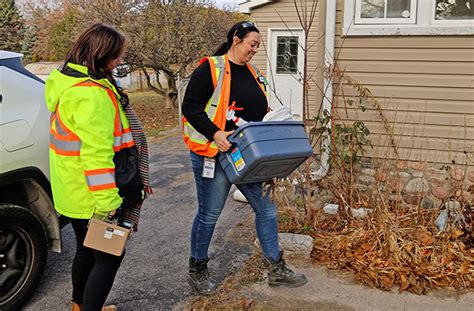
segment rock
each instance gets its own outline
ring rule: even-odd
[[[368,190],[368,186],[366,185],[361,184],[357,184],[356,186],[358,191],[363,192],[367,191]]]
[[[235,200],[241,202],[248,203],[248,201],[238,188],[234,191],[233,198]]]
[[[421,203],[421,207],[425,209],[431,209],[435,207],[435,203],[434,202],[431,198],[427,197],[423,198],[423,199]]]
[[[362,175],[363,176],[359,176],[359,179],[358,177],[360,183],[363,184],[367,185],[371,185],[375,182],[375,178],[370,176],[366,176]]]
[[[445,207],[450,210],[460,210],[461,206],[460,202],[456,201],[449,201],[445,203]]]
[[[323,210],[326,214],[335,215],[338,213],[339,205],[337,204],[328,203],[323,206]]]
[[[391,194],[389,195],[388,196],[388,200],[394,202],[402,202],[403,200],[403,199],[402,195],[398,194]]]
[[[462,201],[469,201],[470,197],[470,193],[466,191],[457,190],[454,195],[455,198]]]
[[[472,172],[471,170],[468,174],[468,179],[469,181],[474,183],[474,169]]]
[[[405,190],[408,193],[426,193],[429,191],[430,187],[428,181],[423,178],[416,178],[407,183]]]
[[[430,182],[438,185],[442,185],[444,182],[445,184],[446,178],[441,177],[437,176],[427,176],[426,179]]]
[[[360,166],[363,168],[373,168],[374,166],[372,160],[373,159],[367,158],[362,158],[360,162]]]
[[[311,253],[313,248],[313,238],[307,235],[300,234],[286,233],[279,233],[278,235],[279,239],[279,243],[281,248],[284,252],[286,256],[292,256],[292,257],[296,256],[306,258],[310,258]]]
[[[389,191],[394,193],[398,193],[402,192],[406,185],[406,183],[402,180],[394,180],[389,183],[388,188]]]
[[[432,191],[433,195],[437,198],[442,199],[446,198],[448,195],[448,190],[446,188],[442,187],[435,187]]]
[[[364,168],[366,169],[362,169],[361,173],[365,175],[372,176],[373,176],[377,173],[376,172],[374,169],[368,168]]]
[[[350,208],[350,214],[355,218],[363,218],[367,217],[367,215],[373,212],[373,209],[367,208],[360,208],[358,209]]]
[[[385,172],[379,171],[378,171],[375,176],[376,180],[380,182],[385,182],[387,180],[388,176]]]
[[[399,177],[404,179],[408,179],[410,178],[410,174],[405,172],[399,172],[398,175]]]
[[[437,226],[439,231],[443,231],[446,227],[447,223],[447,210],[442,210],[439,215],[435,221],[435,223]]]
[[[397,161],[396,164],[396,168],[401,170],[404,169],[408,168],[408,163],[405,161]]]
[[[449,218],[451,222],[455,227],[463,225],[466,221],[464,216],[461,210],[461,204],[456,201],[449,201],[445,203],[446,209],[442,210],[439,215],[435,221],[435,223],[440,231],[445,230],[447,225],[448,219],[448,212],[449,214]]]
[[[413,162],[410,164],[410,168],[412,168],[414,170],[419,171],[423,171],[426,165],[424,163],[418,162]]]
[[[422,171],[416,171],[412,173],[413,177],[418,178],[424,177],[422,176],[424,175]]]
[[[454,180],[458,181],[462,181],[464,178],[464,170],[460,168],[459,168],[452,170],[450,173],[451,178]]]
[[[420,204],[423,199],[423,194],[419,193],[412,193],[404,196],[404,201],[409,204],[412,205],[416,205]]]

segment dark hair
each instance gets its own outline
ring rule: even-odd
[[[125,36],[111,26],[99,23],[93,25],[81,34],[67,54],[63,68],[64,71],[68,62],[86,66],[88,69],[90,76],[97,79],[107,78],[114,82],[112,74],[107,68],[107,64],[112,60],[120,56],[125,48]]]
[[[218,48],[214,53],[213,56],[223,55],[227,53],[232,45],[234,36],[236,36],[241,39],[244,39],[247,35],[247,34],[251,32],[255,32],[259,33],[258,29],[254,23],[247,21],[243,21],[237,23],[230,28],[227,35],[227,41],[221,44]]]

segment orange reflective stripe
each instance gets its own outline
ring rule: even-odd
[[[99,169],[89,170],[84,170],[85,175],[88,176],[99,174],[114,172],[115,172],[115,169],[113,168],[103,168]]]
[[[90,191],[96,191],[110,189],[117,188],[115,183],[112,183],[108,184],[94,186],[90,186],[88,187]]]
[[[214,61],[208,58],[208,60],[210,67],[211,75],[214,87],[215,88],[216,88],[218,81],[217,83],[216,70]]]

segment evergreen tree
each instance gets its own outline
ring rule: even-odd
[[[14,0],[0,0],[0,49],[10,51],[21,52],[22,48],[22,43],[24,35],[25,28],[24,23],[22,17],[17,8]]]
[[[33,62],[38,61],[37,56],[38,55],[34,55],[33,49],[36,42],[37,29],[34,25],[25,28],[24,37],[23,39],[21,52],[24,56],[23,59],[24,64],[27,64]]]

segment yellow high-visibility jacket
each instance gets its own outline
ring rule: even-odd
[[[134,145],[127,118],[119,102],[120,97],[115,88],[107,79],[95,80],[89,76],[87,67],[70,63],[66,65],[77,75],[66,75],[56,70],[51,73],[46,82],[45,98],[48,109],[52,112],[50,126],[50,168],[51,182],[54,204],[57,212],[70,218],[89,219],[96,213],[104,213],[116,209],[121,205],[122,201],[115,183],[115,166],[113,160],[115,152]]]

